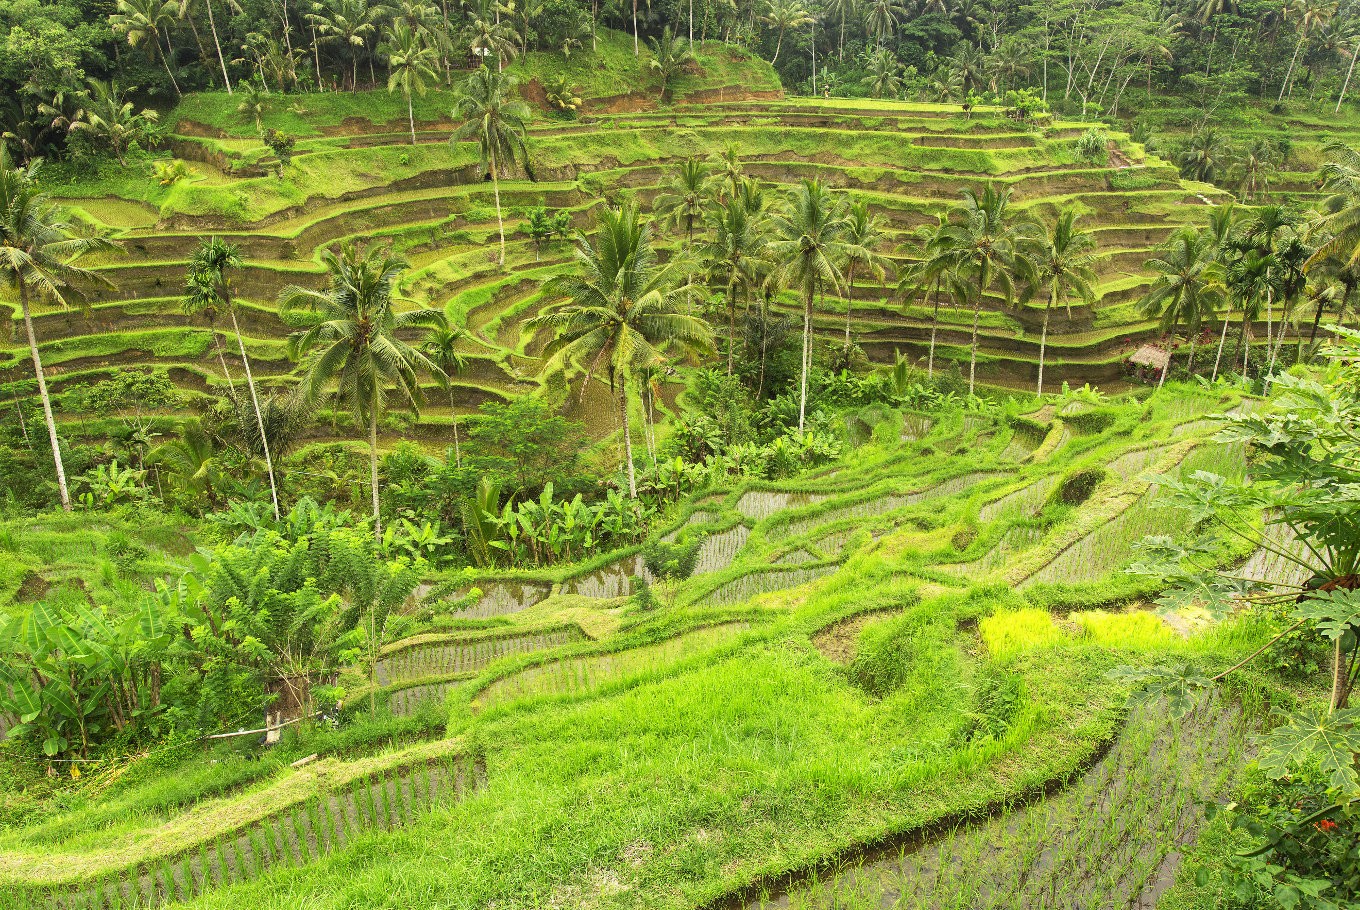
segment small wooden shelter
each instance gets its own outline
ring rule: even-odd
[[[1137,349],[1127,360],[1131,373],[1139,379],[1145,382],[1161,381],[1164,377],[1169,365],[1171,357],[1170,352],[1152,344],[1146,344]]]

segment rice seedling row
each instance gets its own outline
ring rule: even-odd
[[[494,581],[477,587],[482,591],[482,596],[471,606],[455,611],[451,615],[456,618],[483,619],[519,612],[533,606],[547,597],[550,592],[550,586],[540,583],[526,582]]]
[[[824,566],[781,570],[752,572],[741,576],[709,592],[700,602],[706,605],[727,605],[739,603],[759,594],[792,588],[832,573],[838,569],[838,564]]]
[[[646,567],[642,555],[634,555],[610,563],[588,574],[571,579],[562,584],[561,593],[604,599],[618,598],[629,594],[631,590],[631,578],[636,577],[646,578],[649,582],[655,580]]]
[[[978,513],[979,523],[988,523],[1006,515],[1025,518],[1031,517],[1039,511],[1059,480],[1058,475],[1048,475],[1015,491],[982,506]]]
[[[642,674],[660,671],[681,660],[707,651],[726,642],[750,625],[742,621],[702,628],[653,644],[620,651],[557,660],[523,669],[493,682],[478,694],[475,704],[484,708],[535,697],[586,694],[610,683],[622,681]]]
[[[302,865],[346,846],[364,831],[405,826],[438,804],[462,798],[467,789],[480,785],[486,771],[479,762],[462,756],[450,761],[439,761],[373,775],[356,781],[340,792],[326,793],[280,813],[174,855],[142,863],[118,873],[105,875],[95,882],[72,887],[35,889],[13,896],[16,902],[4,904],[17,910],[125,910],[154,907],[189,900],[209,890],[254,879],[275,868]]]
[[[578,638],[580,634],[571,628],[536,634],[509,636],[470,642],[455,642],[410,646],[378,661],[375,668],[375,679],[379,685],[386,686],[394,682],[431,676],[478,672],[492,661],[507,655],[530,652],[560,645]]]
[[[981,824],[964,823],[938,837],[869,857],[775,897],[763,896],[746,903],[747,908],[801,910],[889,908],[896,910],[1072,910],[1152,906],[1180,863],[1181,851],[1195,839],[1203,820],[1202,803],[1226,794],[1247,751],[1248,734],[1235,711],[1221,710],[1168,721],[1159,705],[1136,711],[1109,754],[1059,795],[1022,806]]]

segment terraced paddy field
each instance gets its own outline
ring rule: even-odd
[[[1099,240],[1097,302],[1055,311],[1048,341],[1049,381],[1120,387],[1127,353],[1159,333],[1130,306],[1147,285],[1142,261],[1177,225],[1199,222],[1224,193],[1180,181],[1174,168],[1112,130],[1107,163],[1082,159],[1076,141],[1092,124],[1062,121],[1026,129],[994,109],[964,110],[946,105],[784,98],[764,64],[717,45],[701,53],[702,74],[684,77],[672,104],[661,107],[640,91],[607,95],[600,85],[626,86],[629,80],[613,70],[616,35],[602,64],[585,53],[575,72],[600,69],[578,120],[559,120],[540,107],[528,133],[534,181],[521,174],[499,184],[507,231],[507,265],[497,267],[494,188],[483,179],[472,143],[448,144],[450,96],[435,92],[420,101],[415,145],[387,94],[363,100],[368,120],[322,95],[271,107],[263,121],[299,136],[292,163],[275,177],[266,151],[223,96],[192,96],[170,115],[173,154],[199,171],[169,188],[132,174],[68,175],[45,184],[83,219],[121,241],[126,254],[94,263],[111,286],[92,290],[89,311],[38,309],[34,323],[65,435],[71,438],[107,436],[110,422],[82,414],[76,388],[129,368],[166,375],[193,400],[228,384],[213,340],[226,328],[184,315],[180,300],[186,260],[202,237],[217,236],[239,245],[248,262],[235,281],[241,329],[257,375],[267,389],[288,387],[295,373],[282,343],[289,330],[274,301],[285,285],[320,286],[320,252],[350,238],[389,244],[411,261],[401,289],[412,305],[439,307],[466,333],[459,347],[466,360],[450,395],[431,393],[419,426],[383,428],[386,445],[398,431],[432,448],[450,444],[450,417],[537,388],[543,336],[526,325],[544,304],[541,282],[569,267],[570,246],[559,239],[537,249],[522,229],[531,208],[567,211],[576,227],[589,231],[596,208],[630,194],[649,207],[680,161],[736,149],[743,172],[773,191],[813,176],[851,197],[865,199],[889,224],[889,272],[882,281],[858,275],[846,298],[819,300],[813,327],[831,346],[842,333],[848,309],[855,341],[874,362],[891,362],[898,351],[918,360],[926,356],[933,300],[895,297],[896,271],[909,263],[912,232],[959,199],[960,192],[993,183],[1010,189],[1018,210],[1051,217],[1059,208],[1075,209]],[[980,328],[979,377],[986,383],[1028,388],[1037,370],[1041,305],[1011,306],[996,298],[986,300]],[[0,400],[35,394],[17,324],[0,350]],[[942,306],[936,355],[945,365],[968,360],[971,314]],[[573,407],[598,438],[616,431],[591,399]],[[672,405],[686,378],[681,372],[661,396]],[[794,314],[799,306],[791,293],[777,298],[775,307]],[[536,79],[535,59],[526,59],[514,71]],[[324,423],[309,431],[314,438],[331,435]]]
[[[1213,427],[1175,430],[1239,406],[1240,393],[1170,385],[1153,395],[1084,402],[1082,409],[1108,416],[1100,432],[1064,432],[1065,400],[1026,415],[1015,406],[933,412],[916,440],[885,433],[825,469],[778,483],[744,481],[710,488],[681,503],[652,533],[675,540],[723,541],[690,579],[654,582],[647,601],[604,579],[638,575],[636,550],[538,576],[459,572],[429,579],[410,635],[384,651],[373,699],[379,714],[412,714],[398,742],[331,753],[301,767],[261,763],[224,790],[187,772],[177,803],[151,802],[142,785],[129,785],[100,804],[0,832],[0,890],[18,907],[169,905],[264,908],[361,906],[684,908],[721,906],[872,907],[989,907],[1147,907],[1195,885],[1186,853],[1205,825],[1201,800],[1229,793],[1257,717],[1249,703],[1171,723],[1163,710],[1130,711],[1127,686],[1107,675],[1115,667],[1184,659],[1223,669],[1264,643],[1275,628],[1248,615],[1206,625],[1157,614],[1146,578],[1124,574],[1147,527],[1185,538],[1194,529],[1170,520],[1152,475],[1192,470],[1243,471],[1243,453],[1213,441]],[[369,712],[366,666],[342,673],[356,723]],[[495,584],[535,585],[533,601],[507,613]],[[1015,437],[1039,426],[1047,444],[1016,457]],[[1222,563],[1265,567],[1260,557],[1226,548]],[[495,609],[467,602],[474,587]],[[450,618],[441,603],[473,612]]]

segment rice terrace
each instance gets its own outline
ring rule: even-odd
[[[1360,901],[1360,108],[1353,96],[1360,8],[1322,0],[691,0],[624,4],[577,0],[109,0],[0,0],[0,440],[0,910],[362,910],[774,910],[1343,910]]]

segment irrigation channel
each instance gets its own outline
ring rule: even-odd
[[[1249,753],[1249,729],[1236,709],[1211,706],[1185,718],[1168,720],[1160,705],[1134,709],[1123,732],[1100,760],[1058,792],[984,819],[905,838],[846,859],[831,873],[799,880],[785,888],[738,897],[726,906],[751,910],[1078,910],[1151,910],[1176,877],[1184,848],[1195,840],[1204,820],[1202,804],[1225,795]]]

